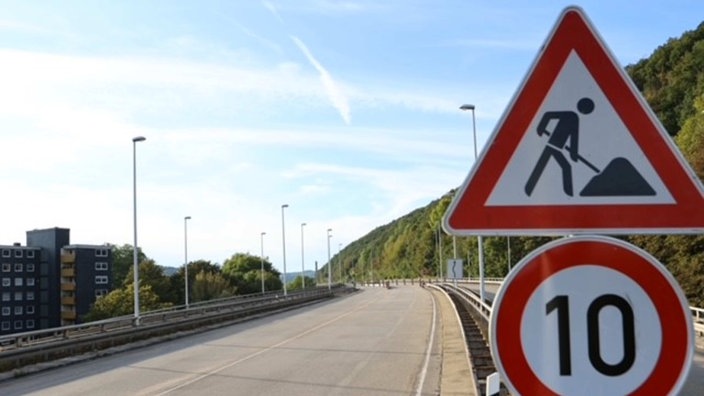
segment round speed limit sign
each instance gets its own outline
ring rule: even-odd
[[[692,360],[694,345],[693,325],[687,302],[679,286],[663,265],[647,253],[634,246],[613,238],[595,236],[568,237],[550,243],[529,254],[506,278],[494,300],[490,323],[491,351],[497,368],[514,395],[597,395],[604,394],[663,395],[677,392],[685,380]]]

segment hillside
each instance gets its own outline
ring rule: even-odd
[[[656,49],[651,56],[627,67],[627,71],[701,180],[704,176],[704,22],[694,30],[686,32],[679,38],[674,38]],[[333,258],[334,267],[333,276],[337,275],[337,264],[340,259],[346,277],[362,280],[396,277],[437,276],[442,262],[453,254],[452,238],[438,229],[442,216],[455,191],[450,191],[427,205],[376,229],[348,246]],[[626,239],[648,251],[664,263],[677,279],[693,305],[704,306],[704,237],[700,235],[670,236],[631,236]],[[502,276],[526,254],[552,238],[543,237],[488,237],[483,240],[487,276]],[[465,272],[477,276],[477,238],[457,238],[458,255],[466,260]]]

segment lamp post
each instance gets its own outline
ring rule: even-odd
[[[331,290],[331,283],[332,279],[331,274],[330,250],[330,240],[332,236],[331,233],[332,229],[328,227],[327,232],[327,246],[328,260],[327,264],[328,274],[328,289]]]
[[[480,298],[483,303],[485,296],[484,271],[483,244],[483,239],[481,235],[477,236],[478,246],[479,271],[480,293]],[[475,106],[472,104],[463,104],[459,109],[464,111],[471,110],[472,114],[473,135],[474,155],[475,163],[478,157],[477,152],[476,123],[475,118]]]
[[[261,232],[260,235],[260,244],[261,250],[260,254],[261,268],[261,291],[263,295],[265,292],[265,288],[264,267],[264,261],[263,240],[265,234],[266,236],[266,232]]]
[[[189,307],[189,287],[188,266],[188,249],[187,226],[187,221],[191,219],[191,216],[185,216],[184,219],[184,263],[185,285],[185,305],[187,310]]]
[[[305,261],[304,250],[304,228],[307,224],[304,222],[302,223],[301,224],[301,258],[302,262],[301,269],[302,289],[305,289],[305,279],[304,270],[305,272],[304,265]]]
[[[135,325],[139,325],[140,319],[139,296],[139,273],[137,231],[137,204],[136,181],[136,143],[141,142],[146,140],[146,138],[142,136],[132,138],[133,144],[133,231],[134,239],[133,252],[134,294],[134,315]]]
[[[287,287],[286,283],[287,278],[286,269],[286,252],[285,233],[284,210],[286,208],[290,205],[286,204],[281,205],[282,225],[282,244],[283,250],[282,248],[283,254],[283,286],[284,296],[288,295],[287,294]]]

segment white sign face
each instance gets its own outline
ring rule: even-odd
[[[461,279],[464,277],[463,270],[463,259],[447,259],[447,266],[446,277],[449,279]]]
[[[641,204],[672,204],[674,200],[636,141],[575,51],[572,51],[538,112],[528,128],[485,204],[492,206]]]
[[[544,378],[547,386],[558,394],[569,395],[629,394],[645,381],[657,363],[662,343],[661,325],[654,305],[642,288],[633,280],[619,272],[597,265],[580,265],[557,273],[538,287],[526,305],[521,326],[521,337],[523,349],[531,368],[539,378]],[[568,355],[560,341],[566,337],[570,343]],[[561,321],[568,321],[569,333],[560,327]],[[635,318],[639,319],[638,333],[635,332]],[[649,346],[637,351],[636,344]],[[541,339],[536,342],[535,334],[539,334]],[[569,355],[569,361],[559,357]],[[653,324],[649,326],[640,325],[646,323]]]
[[[494,301],[490,322],[491,351],[498,370],[514,394],[561,394],[572,395],[625,394],[647,395],[676,393],[686,379],[693,353],[693,329],[687,301],[676,282],[663,266],[645,252],[617,239],[593,236],[565,238],[545,245],[524,258],[505,280]]]

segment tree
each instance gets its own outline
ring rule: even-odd
[[[192,293],[196,279],[196,275],[202,272],[216,274],[221,274],[221,270],[218,265],[206,260],[197,260],[188,263],[189,287],[189,302],[196,301]],[[185,304],[185,270],[182,265],[176,273],[172,274],[169,279],[173,296],[175,297],[174,304]]]
[[[236,290],[237,294],[247,294],[261,292],[261,268],[262,262],[260,257],[242,253],[236,253],[223,263],[222,270],[223,275],[229,280],[232,287]],[[271,263],[267,259],[263,260],[265,288],[267,291],[272,290],[278,290],[282,289],[283,285],[280,279],[280,273],[274,269]]]
[[[176,303],[179,300],[172,286],[170,280],[164,273],[163,267],[157,266],[153,259],[144,259],[139,265],[139,278],[140,286],[149,285],[162,302]],[[130,285],[134,283],[134,278],[132,268],[131,268],[128,273],[123,285],[126,286]]]
[[[204,301],[231,296],[235,294],[229,282],[218,272],[215,273],[211,272],[201,271],[195,276],[192,288],[192,301]]]
[[[298,275],[292,282],[287,285],[288,290],[295,290],[302,289],[303,283],[303,279],[305,279],[305,284],[306,288],[313,287],[317,284],[316,283],[314,279],[306,276],[302,276]]]
[[[133,250],[132,245],[126,244],[121,245],[123,246],[111,245],[112,250],[113,264],[112,268],[113,276],[113,289],[124,285],[127,277],[133,267]],[[141,262],[147,258],[141,249],[138,252],[138,262]]]
[[[134,286],[131,284],[125,287],[117,289],[104,296],[99,297],[83,320],[87,322],[134,314]],[[145,312],[166,307],[171,304],[164,304],[159,302],[159,298],[153,291],[150,285],[142,285],[140,288],[140,294],[139,298],[140,304],[140,312]]]

